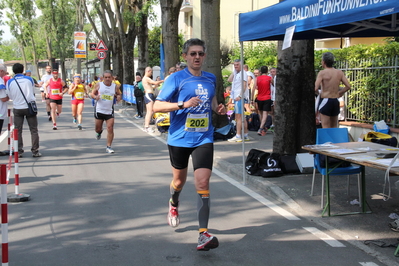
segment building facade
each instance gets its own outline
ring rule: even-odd
[[[221,45],[225,44],[231,46],[239,43],[238,26],[239,18],[239,14],[257,10],[279,3],[278,0],[226,0],[220,0],[220,25]],[[179,33],[183,34],[185,40],[192,38],[201,38],[201,0],[183,0],[179,18]],[[337,49],[359,44],[384,43],[384,38],[334,38],[332,39],[327,39],[315,40],[315,49]],[[259,21],[259,23],[267,23],[267,17],[263,21]]]

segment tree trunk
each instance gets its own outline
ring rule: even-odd
[[[201,38],[205,41],[207,49],[206,53],[207,53],[206,59],[204,63],[203,70],[209,72],[213,73],[216,77],[217,84],[216,87],[216,93],[218,102],[223,102],[223,94],[224,90],[221,69],[221,64],[220,57],[221,59],[220,44],[220,0],[201,0],[201,10],[207,10],[207,12],[201,12]],[[219,128],[227,124],[228,122],[226,118],[222,116],[214,115],[213,119],[214,121],[214,125]]]
[[[148,25],[147,20],[148,16],[143,15],[142,19],[140,23],[137,28],[138,48],[138,58],[139,58],[138,62],[138,66],[136,71],[138,71],[143,74],[146,67],[149,66],[149,62],[148,43]]]
[[[124,52],[123,57],[123,62],[122,71],[118,72],[123,74],[120,79],[121,83],[126,84],[133,84],[134,80],[135,80],[134,65],[134,44],[136,39],[136,35],[135,30],[133,27],[128,33],[124,42],[125,47],[123,49]]]
[[[25,50],[25,47],[19,42],[20,47],[22,55],[22,58],[24,63],[23,66],[24,64],[24,68],[26,71],[27,62]],[[38,77],[40,77],[39,75]]]
[[[274,123],[275,127],[273,145],[273,151],[280,154],[295,154],[301,151],[301,146],[314,143],[315,139],[315,110],[314,83],[315,79],[314,66],[314,40],[303,40],[299,41],[292,41],[292,47],[282,50],[282,41],[279,41],[278,48],[278,66],[277,71],[275,117]]]
[[[160,0],[162,16],[162,35],[165,54],[165,68],[166,70],[175,65],[180,61],[180,55],[181,51],[179,51],[178,30],[178,19],[181,7],[183,0]]]

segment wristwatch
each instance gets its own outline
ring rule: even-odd
[[[182,101],[178,101],[178,104],[177,104],[179,108],[179,109],[183,109],[184,102]]]

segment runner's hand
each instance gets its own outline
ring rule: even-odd
[[[185,102],[185,104],[186,108],[191,107],[197,107],[202,101],[198,96],[196,97],[192,97],[189,101]]]

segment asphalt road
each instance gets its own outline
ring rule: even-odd
[[[383,262],[350,244],[332,230],[327,230],[310,220],[292,213],[284,204],[257,193],[215,168],[211,183],[211,215],[209,231],[220,239],[220,248],[206,252],[196,252],[197,233],[196,202],[197,197],[192,180],[192,168],[189,172],[189,180],[182,193],[180,210],[181,224],[177,229],[169,227],[166,220],[171,172],[166,144],[162,138],[152,136],[140,130],[142,120],[133,120],[116,113],[114,149],[116,154],[105,154],[105,130],[100,141],[95,140],[93,110],[87,98],[83,122],[83,130],[79,131],[72,122],[69,98],[64,97],[64,109],[57,124],[58,130],[52,130],[52,123],[48,121],[44,111],[44,104],[39,103],[39,126],[41,158],[30,158],[30,140],[27,125],[24,132],[25,148],[24,157],[20,159],[20,192],[31,195],[31,201],[9,204],[9,265],[308,265],[394,265],[395,260]],[[13,178],[8,187],[8,193],[14,192]],[[7,163],[8,157],[1,157],[2,163]],[[0,147],[6,148],[4,141]]]

